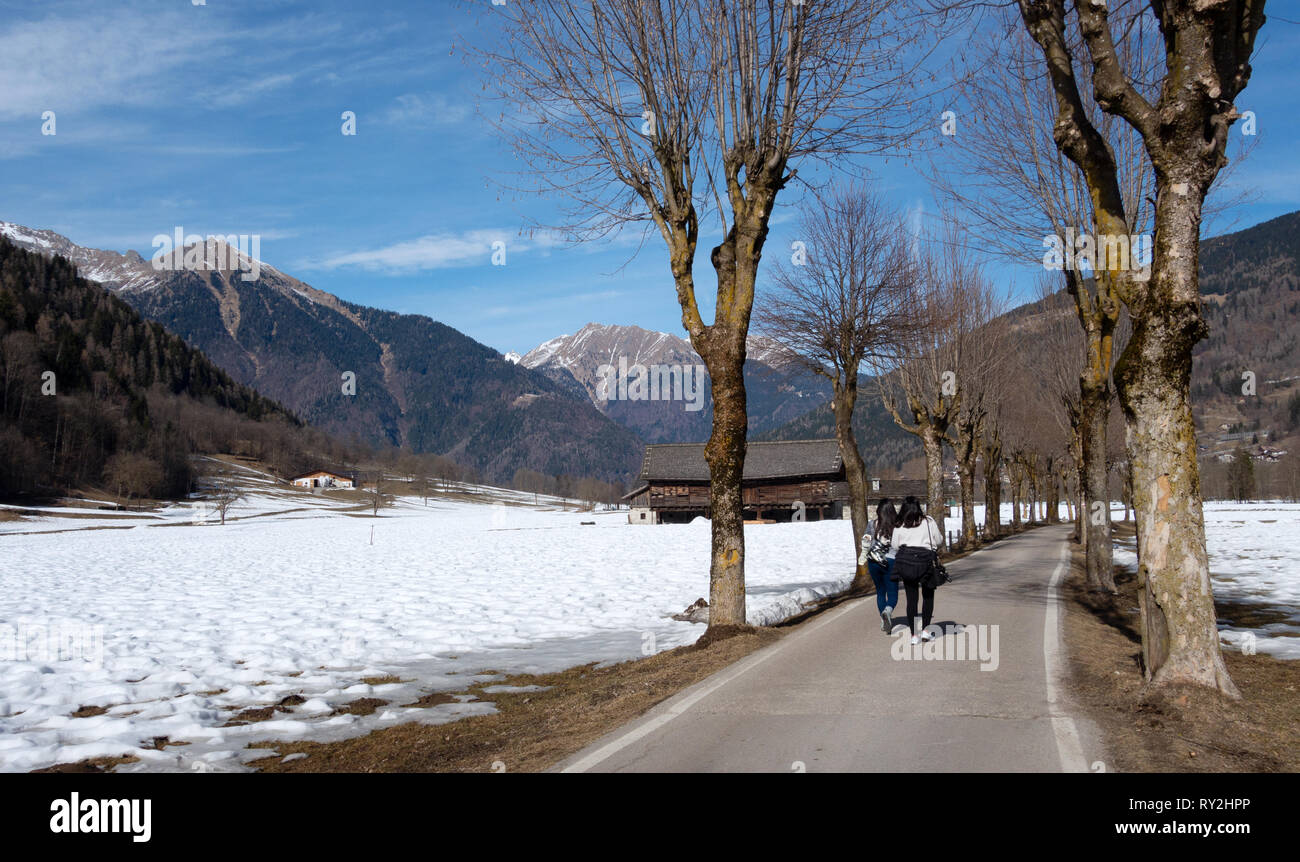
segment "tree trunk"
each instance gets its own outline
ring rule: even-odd
[[[1093,381],[1086,370],[1081,381],[1081,435],[1082,469],[1081,474],[1083,511],[1081,520],[1085,534],[1086,583],[1089,590],[1115,593],[1108,471],[1106,459],[1110,395],[1107,380]]]
[[[739,350],[711,351],[712,361],[706,358],[712,383],[714,416],[712,432],[705,449],[705,456],[710,468],[710,491],[712,548],[710,572],[710,609],[709,626],[745,626],[744,537],[742,483],[743,467],[746,450],[747,403],[743,377],[744,348],[743,339]]]
[[[1126,467],[1122,481],[1124,498],[1124,514],[1123,518],[1125,523],[1129,522],[1132,509],[1133,492],[1131,468]]]
[[[1085,522],[1088,517],[1087,505],[1082,492],[1082,480],[1076,484],[1076,491],[1074,496],[1076,516],[1074,540],[1082,546],[1086,554],[1088,532]]]
[[[1028,489],[1027,524],[1032,525],[1038,518],[1038,508],[1040,485],[1036,465],[1027,468],[1027,481]]]
[[[962,548],[967,550],[974,547],[976,542],[976,526],[974,514],[975,492],[975,464],[978,452],[976,428],[972,425],[959,425],[956,451],[962,516],[961,541]]]
[[[1082,479],[1083,465],[1082,457],[1081,422],[1077,411],[1071,411],[1070,462],[1068,470],[1063,464],[1062,478],[1066,485],[1071,520],[1074,528],[1071,541],[1082,544],[1087,540],[1083,522],[1085,508],[1082,498],[1083,483]],[[1073,481],[1066,481],[1067,477]]]
[[[1222,657],[1208,566],[1190,390],[1193,347],[1206,333],[1198,291],[1199,196],[1187,192],[1196,186],[1187,181],[1172,187],[1169,176],[1162,176],[1157,196],[1157,226],[1151,283],[1134,308],[1132,337],[1117,366],[1115,376],[1126,421],[1126,444],[1132,472],[1133,503],[1138,525],[1139,586],[1145,675],[1152,684],[1192,683],[1212,687],[1236,699],[1241,696],[1229,676]]]
[[[693,345],[704,360],[712,379],[714,412],[712,431],[704,453],[710,469],[711,519],[710,609],[709,630],[746,625],[745,558],[742,482],[744,461],[747,448],[747,400],[743,371],[757,268],[767,231],[766,220],[775,190],[765,197],[757,187],[751,202],[759,222],[738,219],[722,243],[712,250],[711,261],[717,276],[717,300],[714,324],[700,334],[692,333]],[[674,261],[674,276],[679,280],[690,275]],[[684,304],[684,323],[690,331]]]
[[[1045,474],[1045,481],[1047,485],[1045,495],[1045,503],[1046,507],[1045,520],[1048,525],[1060,524],[1060,489],[1054,459],[1048,459]]]
[[[997,540],[1001,531],[1000,513],[1001,495],[1001,484],[1000,471],[1001,461],[999,444],[986,442],[984,463],[985,509],[984,533],[986,541]]]
[[[850,370],[844,383],[835,385],[833,408],[835,419],[836,438],[845,468],[849,494],[855,553],[855,577],[851,587],[853,591],[864,589],[871,581],[867,566],[856,563],[861,554],[863,536],[868,527],[867,473],[852,426],[852,416],[857,396],[857,375]]]
[[[1013,466],[1009,472],[1011,494],[1012,500],[1012,527],[1014,531],[1019,532],[1022,526],[1021,511],[1021,478],[1019,466]]]
[[[959,464],[958,468],[959,474],[962,517],[961,545],[964,550],[974,548],[976,541],[976,524],[974,514],[974,468]]]
[[[943,474],[942,437],[938,430],[930,425],[921,428],[921,436],[926,464],[927,496],[927,515],[934,519],[941,535],[947,538],[944,529],[946,499],[944,495]]]

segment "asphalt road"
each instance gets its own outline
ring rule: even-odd
[[[1062,655],[1054,587],[1068,567],[1068,527],[1051,527],[1020,534],[948,566],[954,580],[937,591],[934,623],[945,630],[931,647],[912,648],[901,625],[894,636],[883,634],[874,596],[844,604],[805,623],[789,636],[683,691],[554,767],[555,771],[698,772],[1043,772],[1103,769],[1096,728],[1070,713],[1061,696]]]

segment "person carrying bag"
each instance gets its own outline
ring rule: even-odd
[[[930,640],[935,636],[929,629],[933,617],[935,589],[947,579],[946,571],[938,562],[938,550],[943,544],[942,534],[934,520],[926,515],[916,497],[908,496],[899,509],[899,525],[893,530],[892,543],[897,549],[892,576],[902,584],[905,592],[908,623],[912,644]],[[921,631],[916,628],[918,594],[921,601]]]

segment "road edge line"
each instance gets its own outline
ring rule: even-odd
[[[1081,738],[1075,720],[1060,708],[1058,701],[1058,680],[1064,679],[1060,655],[1063,650],[1060,620],[1058,587],[1069,562],[1069,542],[1062,543],[1060,559],[1048,585],[1044,627],[1044,651],[1048,712],[1061,766],[1062,772],[1089,772],[1090,768],[1084,755]]]
[[[871,596],[846,603],[818,620],[812,625],[749,656],[723,670],[689,687],[653,708],[640,719],[612,732],[613,738],[603,742],[599,740],[552,766],[548,771],[565,773],[586,772],[658,729],[684,714],[706,697],[776,655],[782,646],[797,641],[837,619]]]

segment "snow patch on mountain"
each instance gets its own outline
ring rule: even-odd
[[[174,272],[184,270],[187,255],[193,260],[194,243],[160,256],[160,263],[145,258],[133,249],[125,253],[81,246],[57,232],[0,221],[0,234],[24,249],[47,256],[60,255],[72,261],[81,277],[97,283],[113,292],[132,292],[152,290],[165,283]],[[327,295],[286,275],[268,264],[227,243],[220,237],[207,237],[200,254],[204,265],[199,271],[250,273],[263,278],[270,276],[279,288],[290,291],[310,301],[321,302]]]

